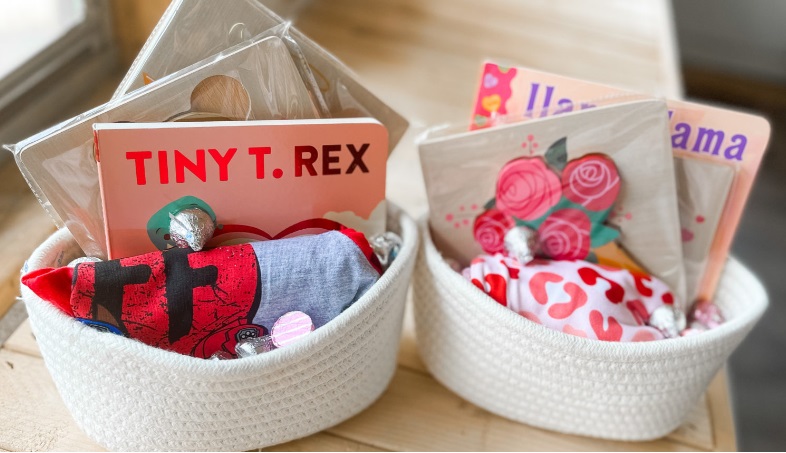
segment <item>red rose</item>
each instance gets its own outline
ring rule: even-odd
[[[548,210],[559,202],[562,194],[560,181],[556,174],[546,165],[542,158],[530,158],[526,157],[513,160],[507,163],[501,170],[498,177],[496,196],[496,207],[502,211],[523,220],[535,220],[544,215]]]
[[[474,222],[473,230],[475,239],[486,253],[492,254],[504,251],[504,236],[515,224],[512,218],[508,215],[496,209],[490,209],[477,216]]]
[[[590,154],[578,159],[571,160],[563,170],[562,179],[563,190],[566,198],[593,211],[601,211],[611,207],[619,194],[621,183],[617,169],[613,161],[604,155],[596,154]]]
[[[550,214],[538,229],[539,238],[542,251],[545,255],[555,260],[563,260],[584,259],[588,256],[590,248],[590,235],[591,223],[588,215],[579,209],[571,208],[557,210]]]

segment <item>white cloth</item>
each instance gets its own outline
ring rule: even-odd
[[[428,227],[421,227],[422,245],[413,284],[413,294],[418,347],[426,366],[440,382],[467,400],[498,415],[527,424],[566,433],[621,440],[647,440],[662,437],[681,425],[719,369],[765,311],[768,302],[764,288],[751,273],[734,260],[728,262],[717,292],[716,303],[727,320],[723,325],[702,334],[662,341],[638,343],[604,342],[569,335],[534,323],[502,306],[480,291],[447,264],[431,240]]]

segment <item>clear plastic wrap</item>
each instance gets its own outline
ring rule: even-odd
[[[674,160],[678,191],[683,253],[689,302],[698,296],[699,287],[707,266],[711,248],[719,226],[724,207],[727,201],[735,174],[735,168],[728,164],[690,156],[675,156]]]
[[[667,283],[684,309],[686,291],[674,166],[668,132],[667,103],[657,100],[638,100],[634,96],[621,103],[619,98],[608,98],[608,105],[568,113],[538,112],[537,118],[480,130],[450,134],[457,128],[443,128],[420,139],[419,150],[429,203],[429,222],[435,243],[446,256],[457,259],[464,265],[488,248],[483,242],[498,240],[511,225],[523,225],[538,230],[541,243],[566,241],[563,249],[581,248],[600,263],[650,273]],[[504,171],[513,163],[528,158],[541,158],[542,165]],[[582,167],[589,155],[603,159],[606,167]],[[562,215],[578,211],[585,213],[572,218]],[[531,193],[533,197],[519,198],[519,193]],[[522,212],[510,218],[513,211]],[[608,164],[610,158],[616,171]]]
[[[188,0],[174,0],[153,31],[115,93],[115,98],[143,86],[145,75],[155,79],[167,75],[228,47],[241,40],[283,23],[283,19],[256,0],[210,1]],[[342,63],[293,27],[284,38],[293,53],[295,59],[303,58],[303,64],[299,66],[305,81],[315,81],[316,102],[324,117],[342,118],[372,116],[385,125],[389,131],[391,151],[409,126],[407,121],[362,86],[355,75]],[[313,72],[313,78],[304,72]]]
[[[121,97],[31,137],[11,147],[18,165],[36,195],[58,225],[67,226],[88,256],[106,257],[106,244],[97,166],[93,153],[93,123],[130,122],[191,121],[217,119],[246,120],[319,118],[319,113],[282,39],[268,34],[244,42],[164,78],[131,94]]]

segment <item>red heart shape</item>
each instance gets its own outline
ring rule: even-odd
[[[548,310],[548,314],[554,319],[565,319],[572,315],[574,311],[586,304],[588,297],[585,291],[579,286],[571,282],[566,282],[563,287],[564,291],[570,296],[570,300],[568,302],[553,304]]]
[[[593,287],[600,278],[610,284],[610,289],[605,292],[607,299],[611,302],[615,304],[621,303],[624,299],[625,293],[624,289],[621,285],[614,281],[605,277],[592,268],[580,268],[578,273],[583,282]]]
[[[313,218],[298,222],[273,235],[271,235],[265,231],[251,226],[243,225],[224,225],[215,232],[213,238],[214,240],[223,236],[231,234],[246,234],[255,236],[257,237],[248,239],[257,239],[261,238],[269,240],[281,239],[307,230],[316,230],[329,231],[341,229],[342,225],[332,220],[321,218]]]
[[[619,341],[623,333],[623,329],[617,320],[613,317],[608,317],[608,329],[604,329],[604,319],[602,314],[597,309],[590,312],[589,318],[590,323],[598,339],[602,341]]]

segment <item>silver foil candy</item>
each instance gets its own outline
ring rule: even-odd
[[[219,350],[212,354],[209,358],[209,360],[229,360],[234,359],[232,355],[222,350]]]
[[[671,305],[664,305],[654,310],[649,319],[648,324],[652,327],[656,328],[661,331],[666,338],[677,338],[686,327],[686,318],[683,312],[677,308]]]
[[[200,251],[212,237],[215,230],[215,223],[207,212],[198,208],[189,208],[170,215],[170,237],[180,249],[189,247],[195,251]]]
[[[85,256],[87,257],[80,257],[75,259],[68,263],[67,267],[75,267],[77,264],[91,262],[98,262],[103,261],[99,258],[95,257],[89,257]]]
[[[240,358],[250,357],[272,351],[276,348],[270,335],[264,335],[266,336],[249,338],[241,341],[236,344],[235,349],[237,356]]]
[[[403,241],[400,236],[392,232],[381,233],[370,238],[369,242],[384,269],[387,269],[396,257],[400,250]]]
[[[505,234],[504,241],[504,248],[508,255],[518,260],[520,264],[525,265],[535,259],[535,257],[539,252],[539,241],[537,232],[532,229],[525,226],[518,226],[511,229]]]

